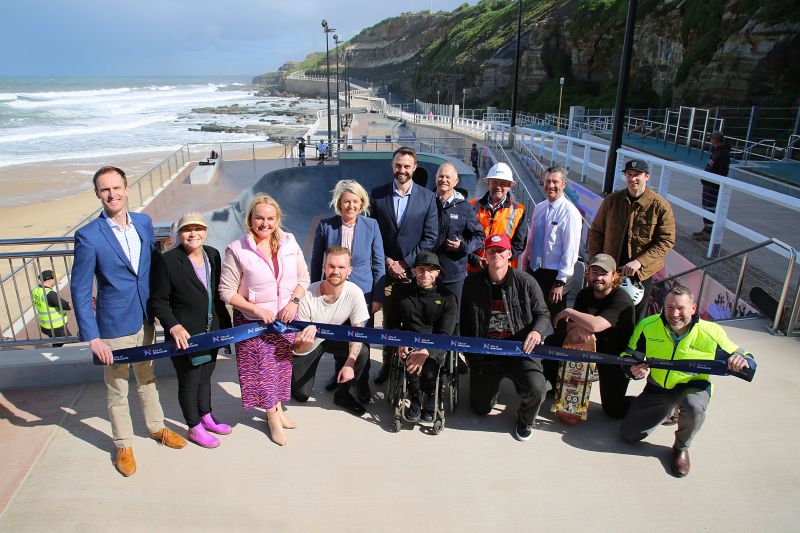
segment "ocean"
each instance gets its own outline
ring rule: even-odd
[[[266,134],[201,132],[189,130],[211,123],[229,126],[264,123],[283,124],[294,122],[294,118],[280,113],[291,109],[316,108],[323,106],[321,101],[273,97],[256,97],[250,88],[248,77],[187,77],[42,78],[0,78],[0,167],[31,163],[42,163],[106,157],[121,154],[132,154],[175,150],[184,144],[229,141],[265,141]],[[255,106],[259,112],[251,115],[230,115],[192,112],[192,108],[224,106],[232,104]]]

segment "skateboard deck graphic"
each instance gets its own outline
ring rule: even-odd
[[[555,393],[555,400],[551,408],[551,412],[555,413],[556,418],[568,425],[576,425],[586,420],[588,411],[592,384],[591,376],[595,371],[595,364],[583,362],[565,362],[559,363],[559,368]],[[575,343],[565,342],[563,347],[595,352],[596,348],[596,341],[592,340],[584,343]]]

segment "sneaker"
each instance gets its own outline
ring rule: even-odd
[[[434,394],[430,393],[426,394],[424,407],[422,409],[421,420],[427,422],[431,422],[434,420],[435,408],[436,410]]]
[[[405,418],[410,422],[419,422],[421,415],[421,405],[419,400],[415,398],[411,399],[409,408],[405,411]]]
[[[516,435],[517,440],[522,441],[526,441],[530,439],[532,435],[533,426],[531,425],[525,424],[518,420],[516,427]]]

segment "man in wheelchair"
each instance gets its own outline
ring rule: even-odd
[[[417,255],[412,271],[415,279],[412,283],[394,285],[398,292],[394,300],[396,304],[390,307],[385,326],[389,329],[396,329],[420,333],[452,335],[457,321],[457,308],[455,296],[437,286],[437,280],[440,273],[440,264],[436,254],[429,252],[422,252]],[[435,402],[435,388],[440,367],[444,361],[447,352],[443,350],[400,347],[397,356],[405,363],[408,395],[410,399],[410,405],[404,416],[410,422],[424,421],[429,422],[434,420],[436,407]],[[420,392],[424,397],[424,406],[420,398]]]

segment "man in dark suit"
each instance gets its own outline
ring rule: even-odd
[[[117,449],[115,466],[122,475],[128,477],[136,471],[136,464],[132,452],[133,432],[128,403],[129,366],[133,367],[145,421],[151,437],[172,448],[182,448],[187,443],[184,439],[164,426],[162,409],[159,400],[152,360],[133,364],[113,364],[112,350],[151,344],[154,337],[153,323],[148,311],[151,257],[157,252],[151,218],[146,215],[128,212],[126,206],[128,188],[124,171],[115,167],[102,167],[93,177],[95,192],[104,207],[101,215],[79,230],[75,236],[74,262],[71,279],[71,290],[81,340],[89,342],[92,352],[104,365],[104,379],[107,389],[107,401],[114,443]],[[92,288],[94,279],[97,284],[96,312],[92,304]]]
[[[411,279],[410,268],[419,252],[433,251],[437,241],[438,221],[436,197],[433,192],[413,183],[412,177],[417,167],[416,154],[414,148],[402,147],[395,151],[392,159],[393,181],[371,190],[372,217],[377,220],[383,241],[386,267],[386,296],[384,300],[384,317],[386,312],[386,307],[392,305],[391,296],[392,286],[398,283],[408,283]],[[388,378],[391,353],[386,347],[383,354],[384,364],[374,382],[382,383]]]

